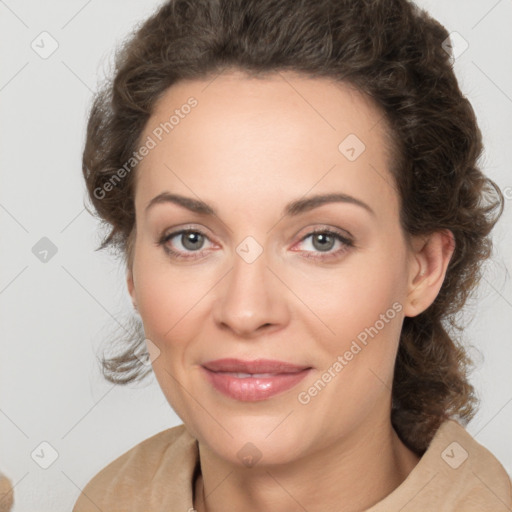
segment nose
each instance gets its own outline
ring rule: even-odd
[[[213,317],[219,328],[230,331],[239,337],[254,338],[264,333],[271,333],[284,327],[289,321],[289,311],[285,291],[281,282],[267,266],[267,261],[263,252],[255,261],[249,263],[237,254],[235,254],[232,268],[217,288],[218,293],[213,308]]]

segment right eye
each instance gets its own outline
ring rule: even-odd
[[[206,251],[202,250],[206,240],[210,241],[206,234],[199,230],[195,229],[184,229],[164,235],[157,244],[163,246],[163,248],[171,258],[180,259],[197,259]]]

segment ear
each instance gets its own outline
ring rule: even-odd
[[[135,287],[133,277],[133,273],[131,269],[127,269],[126,279],[128,291],[131,297],[134,309],[137,310],[136,298],[135,297]]]
[[[444,281],[448,265],[455,248],[455,240],[453,234],[450,230],[445,229],[426,236],[413,237],[411,244],[411,252],[409,269],[408,288],[407,298],[404,305],[404,316],[414,317],[424,311],[433,303],[439,292]]]

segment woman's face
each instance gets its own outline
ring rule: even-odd
[[[393,371],[402,321],[408,310],[410,274],[418,269],[399,225],[399,200],[391,175],[382,114],[354,89],[322,79],[309,79],[286,72],[255,80],[236,72],[224,73],[213,80],[182,82],[170,88],[157,104],[140,141],[147,147],[136,173],[136,233],[132,271],[128,275],[128,287],[140,313],[151,348],[154,372],[168,401],[192,433],[212,453],[236,464],[289,462],[322,449],[355,433],[389,422]]]

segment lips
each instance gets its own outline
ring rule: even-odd
[[[270,398],[294,387],[309,373],[311,367],[292,364],[287,362],[263,359],[248,361],[230,358],[208,361],[201,366],[208,381],[216,390],[233,399],[243,401],[258,401]]]

